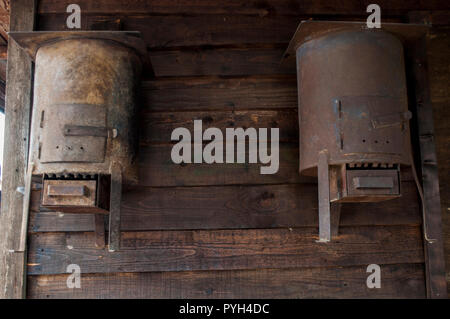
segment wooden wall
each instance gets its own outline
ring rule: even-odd
[[[446,255],[447,279],[449,294],[450,296],[450,172],[450,72],[450,61],[449,57],[450,43],[450,21],[447,19],[447,25],[436,27],[429,42],[429,51],[430,79],[434,116],[434,120],[436,140],[436,147],[438,159],[439,177],[441,200],[443,224],[444,247]]]
[[[27,294],[29,298],[156,298],[160,297],[187,298],[278,298],[323,297],[372,298],[385,297],[422,298],[426,296],[421,219],[418,196],[409,171],[402,171],[403,198],[378,204],[348,204],[343,207],[339,238],[327,245],[317,243],[317,187],[312,179],[298,177],[298,148],[297,99],[295,70],[279,66],[281,56],[300,21],[306,19],[356,20],[366,16],[365,9],[369,1],[338,0],[328,1],[291,1],[285,0],[177,1],[176,5],[167,0],[147,1],[78,1],[82,9],[82,26],[84,30],[140,30],[147,44],[155,75],[147,69],[141,89],[140,118],[140,186],[125,186],[122,207],[122,249],[114,254],[94,247],[94,216],[47,212],[38,208],[39,184],[35,184],[29,234]],[[193,119],[202,119],[206,127],[281,127],[280,170],[276,175],[259,175],[259,165],[237,164],[198,164],[174,165],[170,158],[170,134],[173,128],[183,126],[193,129]],[[409,11],[447,9],[441,1],[417,1],[378,1],[382,8],[384,21],[407,22]],[[37,30],[65,30],[67,0],[40,0],[38,8]],[[373,263],[380,264],[382,271],[382,289],[366,288],[366,266]],[[66,266],[74,263],[81,265],[82,289],[67,289]]]

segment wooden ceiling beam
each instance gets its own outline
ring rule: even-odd
[[[3,39],[0,39],[0,44],[6,44],[8,40],[8,36],[10,21],[9,22],[10,8],[10,0],[0,0],[0,34]]]
[[[10,11],[10,0],[0,0],[0,10],[4,10],[4,11],[9,13]]]

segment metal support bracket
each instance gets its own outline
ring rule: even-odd
[[[35,164],[31,161],[28,165],[27,171],[25,177],[25,184],[23,204],[22,218],[20,236],[19,246],[13,251],[17,252],[25,252],[26,248],[27,235],[28,227],[29,212],[31,192],[32,176],[33,169]]]
[[[338,235],[341,207],[341,203],[337,202],[331,202],[330,191],[330,167],[328,161],[328,155],[326,151],[322,151],[319,153],[318,166],[318,188],[319,210],[319,238],[318,242],[323,243],[331,242],[332,237],[336,237]]]
[[[95,236],[95,243],[96,247],[101,249],[105,248],[106,244],[105,239],[105,215],[97,214],[94,215]]]
[[[319,213],[319,238],[318,242],[325,243],[331,241],[331,223],[330,200],[330,183],[329,174],[328,155],[326,151],[322,151],[319,153],[318,164],[318,191]]]
[[[121,209],[122,183],[122,169],[118,163],[113,163],[111,166],[111,189],[110,198],[109,231],[109,251],[112,252],[119,250],[120,246],[120,225],[121,217],[120,213]]]

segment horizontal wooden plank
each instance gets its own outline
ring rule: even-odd
[[[150,1],[134,0],[121,1],[101,0],[94,1],[86,0],[78,0],[77,2],[85,13],[112,14],[228,14],[252,14],[257,15],[280,14],[287,15],[310,14],[362,15],[366,15],[366,8],[370,1],[348,0],[312,0],[302,1],[280,0],[267,0],[263,1],[249,0],[244,3],[240,0],[229,0],[224,2],[219,0],[205,1],[179,0],[175,2],[168,0],[154,0]],[[418,0],[413,1],[391,0],[378,0],[377,4],[381,6],[383,14],[390,15],[404,14],[413,10],[437,10],[450,9],[447,3],[435,0],[430,1]],[[65,13],[67,5],[72,2],[69,0],[40,0],[39,5],[39,13]]]
[[[430,24],[434,26],[446,26],[450,25],[450,11],[448,10],[439,10],[437,11],[413,11],[408,14],[411,21],[415,21],[413,22],[418,23]]]
[[[222,46],[227,45],[288,43],[295,32],[299,23],[311,17],[305,15],[285,16],[259,16],[226,14],[224,15],[200,15],[196,16],[184,15],[180,16],[176,15],[113,15],[109,16],[97,15],[85,15],[81,22],[81,30],[103,30],[118,29],[132,31],[140,31],[143,39],[148,48],[176,48],[190,46]],[[67,14],[48,14],[40,15],[38,21],[38,30],[43,31],[69,30],[66,23]],[[362,17],[341,18],[345,20],[366,20],[366,13]],[[400,22],[401,19],[384,17],[384,22]],[[326,20],[330,20],[334,17],[320,17]]]
[[[225,230],[207,231],[200,230],[189,231],[121,232],[121,249],[113,253],[95,247],[95,233],[56,233],[34,234],[30,236],[28,259],[28,274],[33,275],[66,273],[67,264],[76,264],[80,266],[82,273],[147,272],[201,270],[217,270],[273,268],[320,267],[378,264],[419,263],[424,262],[421,229],[417,226],[374,226],[370,227],[341,227],[339,236],[329,244],[318,243],[318,228]]]
[[[210,164],[202,163],[174,164],[171,158],[172,145],[165,144],[161,145],[152,144],[147,146],[142,146],[139,151],[139,185],[144,186],[164,187],[173,186],[195,186],[218,185],[273,184],[297,183],[304,182],[310,182],[315,179],[298,175],[298,148],[297,144],[280,143],[279,148],[279,169],[277,173],[262,175],[260,169],[263,164],[265,166],[269,164],[254,163],[254,164],[248,163],[248,155],[245,163],[218,163]]]
[[[2,10],[0,10],[0,45],[7,45],[8,36],[8,32],[10,31],[10,13]]]
[[[149,298],[254,298],[410,298],[425,298],[425,284],[423,264],[398,264],[396,265],[380,265],[381,271],[382,284],[380,289],[368,289],[366,283],[367,277],[366,266],[335,268],[277,269],[225,271],[173,272],[97,274],[82,274],[81,279],[81,289],[71,289],[67,288],[66,280],[68,275],[59,275],[29,276],[27,298],[34,298]]]
[[[225,48],[215,48],[211,47],[165,51],[150,51],[149,54],[156,76],[181,76],[214,75],[230,75],[228,76],[246,75],[295,74],[295,68],[279,65],[284,52],[287,47],[287,43],[283,44],[273,45],[263,47]],[[445,86],[449,81],[444,81],[449,73],[447,66],[442,67],[436,66],[432,73],[434,77],[439,76],[442,80],[437,81],[433,80],[431,87],[433,94],[433,98],[441,96],[448,96],[448,90],[445,90]],[[435,49],[430,51],[431,58],[438,59],[442,59],[445,55],[448,40],[442,41],[435,41],[437,47],[439,43],[440,50]],[[441,35],[449,32],[445,28],[437,30],[431,34],[431,39],[446,39]],[[431,63],[432,69],[436,64]]]
[[[198,120],[202,121],[202,127],[203,131],[212,127],[220,129],[223,135],[224,142],[226,139],[226,128],[254,128],[257,133],[260,128],[267,128],[268,139],[270,137],[271,128],[279,128],[279,136],[278,140],[281,142],[298,142],[298,116],[297,109],[286,109],[284,110],[278,110],[226,111],[180,112],[165,112],[151,113],[145,112],[141,114],[140,125],[140,144],[161,143],[171,143],[171,134],[176,128],[183,127],[188,129],[191,133],[191,135],[193,141],[194,121]]]
[[[143,39],[149,48],[163,48],[188,46],[245,44],[254,43],[262,44],[267,43],[287,43],[295,32],[297,25],[306,17],[271,17],[224,15],[182,16],[172,16],[162,15],[156,16],[128,15],[120,17],[114,16],[99,16],[85,15],[81,22],[81,30],[102,30],[109,29],[111,24],[119,18],[121,30],[129,30],[140,31]],[[68,30],[66,23],[67,14],[48,14],[38,18],[38,30],[45,31]]]
[[[429,77],[433,109],[435,140],[436,151],[438,166],[440,195],[441,199],[442,229],[446,262],[446,275],[448,288],[450,293],[450,177],[448,172],[450,171],[450,120],[450,107],[450,63],[448,57],[448,48],[450,45],[450,27],[443,27],[439,28],[435,28],[429,39],[428,44]],[[436,15],[428,15],[433,23],[436,19]],[[447,21],[449,15],[447,11]]]
[[[233,76],[240,75],[257,75],[280,74],[295,74],[295,68],[288,66],[284,66],[280,64],[283,53],[287,47],[287,43],[273,47],[254,48],[207,48],[182,50],[160,51],[149,52],[150,58],[155,75],[159,77],[166,76],[188,76],[211,75]]]
[[[141,146],[138,157],[139,165],[139,185],[157,187],[188,186],[224,185],[275,184],[306,183],[313,183],[317,181],[316,177],[300,176],[298,172],[298,147],[297,143],[280,143],[279,148],[279,170],[274,174],[261,175],[260,167],[267,166],[270,164],[248,163],[248,155],[246,155],[246,163],[218,163],[210,164],[202,163],[174,164],[171,158],[172,145],[166,144],[153,144]],[[411,180],[411,171],[406,168],[402,171],[402,180]]]
[[[169,78],[142,82],[140,93],[144,111],[181,111],[212,110],[210,111],[269,109],[282,109],[291,108],[296,109],[298,105],[297,92],[297,81],[295,75],[270,75],[266,76],[249,76],[226,78],[213,76],[209,77]]]
[[[427,51],[429,66],[429,74],[431,98],[433,103],[448,103],[450,100],[450,64],[448,58],[448,48],[450,45],[450,27],[443,28],[434,28],[432,33],[431,33],[427,44],[429,49]],[[435,124],[440,124],[436,122],[446,122],[444,121],[435,121]],[[435,120],[441,117],[434,116]]]
[[[317,186],[310,184],[300,184],[296,185],[247,186],[174,188],[142,188],[130,189],[122,195],[121,226],[122,231],[210,229],[226,229],[312,227],[318,225],[317,198]],[[402,187],[403,197],[391,201],[376,203],[356,203],[343,205],[340,226],[379,225],[421,225],[421,217],[416,189],[413,182],[403,182]],[[30,232],[75,232],[94,231],[94,216],[75,214],[66,214],[55,212],[39,211],[39,190],[32,199],[32,208],[35,212],[31,214],[30,224]]]

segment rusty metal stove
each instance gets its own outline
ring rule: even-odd
[[[119,249],[120,235],[120,210],[122,179],[132,182],[137,181],[137,169],[135,163],[136,146],[135,103],[135,95],[141,71],[142,61],[146,55],[146,48],[138,32],[12,32],[11,37],[28,52],[35,62],[34,94],[28,176],[39,174],[43,176],[41,206],[53,210],[72,213],[90,213],[104,215],[109,215],[109,250],[113,251]],[[102,219],[97,218],[97,227],[102,227]]]
[[[305,21],[300,24],[284,56],[286,62],[296,56],[299,105],[300,153],[300,174],[318,176],[319,214],[319,242],[328,242],[337,232],[337,227],[332,227],[333,222],[338,223],[341,203],[350,202],[376,202],[396,198],[401,195],[400,182],[400,166],[411,164],[411,149],[409,125],[411,114],[408,110],[407,91],[403,46],[402,41],[424,34],[424,26],[396,24],[384,24],[382,29],[367,29],[365,23]]]

